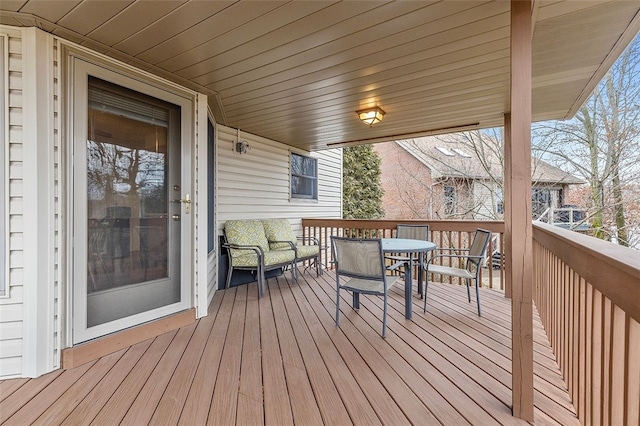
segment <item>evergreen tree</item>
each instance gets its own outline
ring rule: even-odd
[[[375,219],[383,217],[382,200],[383,191],[380,180],[381,172],[380,166],[381,160],[378,154],[370,144],[344,148],[343,153],[343,219]]]

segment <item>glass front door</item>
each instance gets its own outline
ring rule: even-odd
[[[75,155],[80,155],[84,164],[74,170],[75,196],[75,243],[87,249],[74,254],[76,266],[74,301],[74,344],[147,321],[168,312],[167,307],[183,305],[180,267],[182,218],[189,205],[183,204],[181,178],[180,107],[89,75],[87,79],[86,130],[75,136]]]

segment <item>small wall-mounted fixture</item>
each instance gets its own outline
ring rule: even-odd
[[[246,141],[237,141],[235,144],[235,151],[239,153],[240,154],[246,153],[247,151],[251,149],[251,148],[248,142]]]
[[[374,107],[355,111],[361,121],[370,126],[375,124],[381,122],[385,114],[385,112],[380,107],[376,106]]]

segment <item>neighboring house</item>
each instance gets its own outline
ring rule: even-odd
[[[484,134],[482,142],[475,133],[459,134],[433,136],[383,143],[374,145],[381,158],[381,180],[384,191],[383,202],[386,219],[501,219],[504,211],[503,201],[502,176],[503,163],[497,151],[500,145]],[[569,185],[584,183],[569,174],[539,159],[532,159],[532,206],[534,220],[548,208],[561,207],[568,195]]]

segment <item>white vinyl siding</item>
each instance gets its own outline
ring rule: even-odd
[[[496,219],[494,211],[497,211],[497,204],[498,202],[496,190],[491,187],[491,182],[477,180],[473,182],[473,191],[474,213],[474,219],[479,220],[487,220]]]
[[[244,132],[224,126],[217,125],[217,204],[218,226],[220,231],[226,220],[276,217],[290,219],[297,234],[301,234],[301,218],[340,218],[342,213],[342,149],[331,149],[305,154],[318,160],[318,202],[311,203],[300,200],[290,199],[289,186],[289,165],[290,147],[286,145]],[[238,154],[233,148],[233,144],[239,138],[248,142],[252,149],[243,154]]]
[[[3,167],[3,172],[8,169],[8,193],[5,197],[8,201],[8,217],[6,233],[2,238],[8,238],[7,275],[3,269],[3,280],[8,276],[5,298],[0,299],[0,378],[18,376],[22,374],[23,328],[23,267],[24,263],[23,242],[23,146],[22,141],[23,127],[22,89],[23,83],[22,39],[19,31],[0,29],[1,33],[6,36],[8,50],[5,54],[6,68],[2,70],[3,74],[2,79],[8,90],[4,105],[8,110],[6,127],[2,130],[8,137],[5,163],[9,168]]]
[[[286,145],[228,127],[217,124],[215,128],[215,198],[217,230],[216,246],[209,256],[209,298],[212,298],[218,283],[217,275],[222,272],[217,271],[219,250],[217,236],[220,235],[226,220],[276,217],[289,219],[297,234],[301,234],[301,218],[340,218],[342,214],[342,149],[333,149],[306,154],[318,160],[318,201],[311,203],[306,200],[290,199],[289,170],[290,147]],[[235,149],[236,140],[247,141],[251,147],[247,152],[240,154]]]

